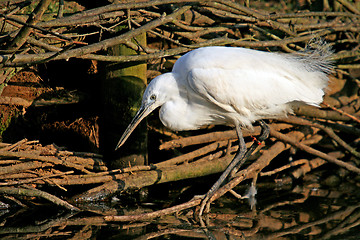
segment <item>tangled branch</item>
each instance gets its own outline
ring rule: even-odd
[[[72,14],[47,21],[39,21],[50,1],[42,0],[33,13],[35,19],[23,20],[15,14],[21,7],[5,8],[0,12],[2,27],[0,62],[4,68],[18,67],[58,60],[73,58],[121,62],[157,60],[161,58],[172,58],[198,47],[214,45],[228,45],[254,48],[273,51],[294,52],[303,49],[307,42],[315,36],[320,36],[330,43],[335,52],[332,58],[338,68],[332,78],[337,83],[347,79],[359,87],[359,81],[350,77],[348,69],[359,68],[359,52],[360,12],[347,1],[338,1],[349,11],[335,12],[314,12],[274,13],[256,10],[229,0],[199,1],[162,0],[113,4]],[[177,148],[181,155],[150,166],[139,166],[122,169],[107,170],[101,155],[88,153],[79,153],[62,150],[53,145],[43,146],[37,142],[21,141],[14,144],[0,143],[0,192],[23,200],[20,196],[42,198],[71,210],[78,210],[69,201],[103,200],[132,188],[140,188],[156,184],[204,176],[224,171],[237,149],[236,134],[233,129],[168,140],[160,145],[162,152]],[[348,174],[360,174],[359,153],[356,148],[360,132],[358,127],[360,103],[358,96],[340,94],[341,88],[327,95],[325,108],[303,107],[294,110],[301,118],[292,116],[270,124],[272,137],[259,147],[255,159],[217,192],[211,200],[215,200],[246,180],[256,182],[258,178],[286,172],[297,179],[322,166],[333,164],[346,170]],[[97,222],[120,221],[140,221],[198,206],[200,200],[195,198],[188,202],[156,212],[131,216],[109,216],[98,218]],[[282,162],[273,169],[261,172],[283,153],[294,152],[295,149],[315,158],[310,160],[301,158],[293,162]],[[41,187],[46,186],[65,192],[70,188],[79,185],[88,186],[87,190],[63,200],[49,193],[43,193]],[[105,56],[104,49],[123,43],[138,53],[130,56]],[[17,98],[0,97],[0,104],[13,105],[27,107],[34,103]],[[130,40],[143,33],[147,34],[149,44],[145,47]],[[254,132],[243,132],[251,144],[250,136],[259,134],[260,129],[256,127]],[[96,35],[100,40],[93,43],[89,35]],[[286,176],[281,178],[285,182],[291,182],[293,178]],[[116,26],[122,26],[114,35]],[[293,231],[301,229],[294,226]],[[169,5],[173,10],[168,12]]]

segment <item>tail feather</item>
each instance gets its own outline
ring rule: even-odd
[[[298,59],[306,64],[303,65],[307,66],[309,72],[310,71],[315,72],[319,71],[323,72],[327,74],[331,73],[333,70],[333,62],[331,61],[331,57],[333,54],[333,50],[332,50],[330,45],[320,38],[312,38],[308,43],[303,51],[297,52],[301,55]]]

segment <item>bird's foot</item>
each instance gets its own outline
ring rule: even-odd
[[[261,141],[259,141],[256,137],[252,136],[251,137],[254,143],[258,144],[256,145],[261,145]]]
[[[199,210],[199,218],[201,218],[204,212],[205,213],[209,213],[210,209],[210,202],[209,200],[211,196],[210,197],[207,193],[206,195],[203,195],[203,200],[201,202]]]
[[[248,203],[249,203],[251,209],[254,209],[255,206],[257,201],[256,202],[256,197],[255,197],[257,193],[257,190],[255,185],[253,181],[251,185],[249,188],[245,194],[246,195],[241,195],[236,192],[233,189],[229,190],[229,194],[230,193],[235,197],[239,199],[248,199]]]
[[[201,220],[203,215],[209,213],[210,211],[210,203],[213,201],[210,201],[211,197],[215,194],[214,193],[213,191],[209,191],[209,192],[203,195],[199,195],[195,196],[197,198],[201,198],[202,200],[199,206],[197,213],[197,217],[199,217],[200,222]]]
[[[208,216],[205,215],[210,212],[210,202],[209,200],[211,196],[208,193],[203,195],[198,195],[194,196],[194,199],[202,199],[202,200],[199,206],[195,212],[194,213],[195,220],[199,222],[202,228],[203,226],[205,229],[209,220]],[[203,220],[203,216],[205,214],[204,218]],[[205,222],[204,220],[205,218]]]

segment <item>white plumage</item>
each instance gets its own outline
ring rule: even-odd
[[[152,103],[152,107],[146,112],[149,113],[157,107],[162,106],[160,112],[160,118],[163,124],[173,130],[192,130],[208,124],[239,124],[244,127],[251,128],[253,122],[262,119],[283,117],[291,111],[291,105],[301,103],[317,106],[321,103],[328,80],[327,74],[330,68],[327,62],[319,56],[315,57],[311,54],[300,56],[264,52],[242,48],[226,47],[205,47],[191,51],[180,58],[175,64],[171,73],[162,74],[151,81],[144,94],[142,102],[143,107]],[[151,96],[157,100],[150,99]]]
[[[160,113],[160,118],[163,124],[172,130],[192,130],[208,124],[218,124],[235,125],[239,137],[240,145],[239,152],[221,178],[225,178],[238,162],[243,158],[245,149],[240,127],[252,128],[252,123],[259,120],[264,119],[283,117],[290,113],[292,104],[307,104],[317,106],[322,102],[324,91],[328,83],[328,74],[332,68],[327,59],[330,54],[325,44],[321,44],[314,50],[306,50],[300,55],[280,54],[233,47],[205,47],[194,50],[186,54],[177,60],[173,68],[172,72],[163,74],[153,79],[145,90],[140,109],[121,138],[116,149],[122,145],[140,121],[155,109],[161,106]],[[207,195],[206,199],[220,186],[219,182]],[[267,124],[261,122],[262,128]]]

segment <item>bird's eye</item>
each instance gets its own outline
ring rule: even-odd
[[[155,96],[154,94],[150,96],[150,100],[151,100],[155,101],[156,99],[156,94]]]

